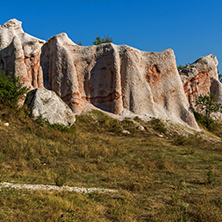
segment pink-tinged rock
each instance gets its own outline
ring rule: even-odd
[[[79,46],[73,43],[66,34],[62,33],[51,38],[43,47],[41,61],[41,65],[43,69],[45,86],[54,91],[69,105],[74,112],[81,112],[90,104],[103,110],[117,114],[121,114],[124,110],[128,110],[136,114],[147,114],[159,118],[170,119],[177,122],[185,123],[194,128],[198,128],[193,115],[189,110],[189,105],[184,92],[182,83],[176,66],[175,57],[173,50],[169,49],[159,53],[153,52],[144,52],[126,45],[118,46],[111,43],[85,47]]]
[[[17,75],[21,76],[23,81],[31,88],[43,87],[43,82],[45,87],[52,90],[67,103],[74,113],[78,113],[84,110],[88,107],[98,108],[119,115],[123,115],[128,111],[135,114],[167,119],[187,125],[196,129],[199,129],[193,115],[189,110],[189,106],[178,71],[173,50],[169,49],[162,52],[144,52],[126,45],[118,46],[111,43],[85,47],[79,46],[72,42],[64,32],[49,39],[47,43],[24,33],[21,27],[21,23],[14,19],[6,23],[0,27],[0,36],[1,40],[0,47],[0,68],[4,70],[8,73],[13,71]]]
[[[15,19],[11,19],[3,25],[0,28],[0,70],[4,70],[6,74],[12,73],[16,76],[21,77],[21,81],[27,86],[31,89],[39,87],[43,87],[43,76],[42,69],[40,65],[41,48],[45,42],[45,41],[36,38],[29,35],[24,32],[21,26],[21,22]]]
[[[184,69],[180,71],[180,75],[183,83],[185,93],[189,102],[191,106],[195,107],[196,102],[198,97],[201,95],[206,95],[209,93],[214,93],[218,102],[222,102],[222,84],[219,82],[218,77],[218,68],[217,70],[218,62],[216,56],[212,54],[209,55],[204,57],[199,58],[198,60],[191,64],[187,65]]]

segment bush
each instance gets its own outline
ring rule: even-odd
[[[12,74],[8,75],[6,75],[2,72],[0,72],[0,107],[5,107],[7,106],[12,108],[13,107],[17,107],[17,106],[19,99],[21,99],[23,95],[27,93],[28,89],[28,88],[23,86],[23,83],[21,83],[19,78],[17,77],[15,77],[13,78]]]
[[[215,95],[211,93],[211,94],[206,95],[204,96],[200,95],[199,98],[198,98],[195,106],[200,110],[200,112],[204,113],[204,115],[206,118],[204,120],[207,128],[209,128],[212,123],[212,119],[210,117],[211,113],[221,111],[222,107],[222,105],[216,102],[216,100]]]
[[[187,65],[182,66],[184,65],[180,65],[176,68],[178,68],[178,71],[183,70],[186,66]]]
[[[207,117],[202,114],[195,111],[194,110],[194,115],[196,120],[198,124],[199,125],[205,128],[211,132],[215,134],[220,137],[222,137],[222,125],[211,118],[209,117]]]
[[[91,42],[95,45],[99,45],[105,43],[112,43],[113,41],[113,39],[109,37],[103,36],[105,37],[101,39],[100,37],[96,37],[96,38],[94,42]]]

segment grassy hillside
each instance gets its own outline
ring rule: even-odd
[[[1,188],[0,197],[0,221],[7,221],[153,221],[204,221],[209,222],[222,221],[222,144],[219,139],[214,133],[220,136],[220,126],[216,132],[200,133],[196,132],[191,136],[177,135],[177,131],[157,120],[147,123],[135,117],[134,121],[128,119],[121,121],[115,120],[98,111],[93,111],[85,115],[77,116],[76,124],[69,129],[59,126],[47,126],[41,118],[35,123],[28,117],[25,109],[11,110],[5,108],[0,111],[0,178],[1,182],[62,185],[85,187],[112,188],[118,191],[114,193],[97,193],[83,194],[72,192],[18,190],[7,188]],[[138,124],[144,126],[144,131],[137,129]],[[130,131],[130,135],[122,133],[122,129]],[[9,123],[8,127],[4,125],[5,121]]]

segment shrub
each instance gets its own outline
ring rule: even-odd
[[[209,128],[209,127],[212,122],[211,118],[210,117],[211,113],[220,111],[222,107],[222,105],[216,102],[216,100],[215,95],[211,93],[211,94],[206,95],[204,96],[200,95],[199,98],[198,98],[195,106],[201,111],[199,112],[203,112],[205,117],[207,117],[204,120],[207,128]]]
[[[96,37],[95,41],[91,43],[93,43],[95,45],[99,45],[105,43],[112,43],[113,41],[113,39],[109,37],[103,36],[105,37],[101,39],[101,37]]]
[[[194,110],[194,115],[198,124],[199,125],[205,128],[211,132],[215,134],[220,137],[222,136],[222,125],[211,118],[209,117],[207,117],[202,114],[195,111]]]
[[[180,65],[176,68],[178,68],[178,71],[183,70],[186,66],[187,65],[182,66],[184,65]]]
[[[19,78],[17,77],[13,77],[12,74],[8,75],[6,75],[2,72],[0,72],[0,107],[7,107],[5,106],[12,107],[16,107],[18,103],[19,99],[21,99],[23,95],[27,93],[28,89],[28,88],[23,86],[23,83],[21,83]]]

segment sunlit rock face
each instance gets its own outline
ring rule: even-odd
[[[0,50],[1,67],[8,72],[13,71],[22,77],[23,81],[32,88],[45,87],[52,90],[68,104],[75,114],[85,110],[89,105],[121,116],[126,111],[140,115],[146,115],[159,118],[167,119],[187,125],[192,127],[198,129],[194,116],[189,110],[189,104],[184,92],[183,85],[177,67],[173,50],[169,49],[162,52],[146,52],[124,45],[118,46],[111,43],[85,47],[77,45],[71,41],[64,32],[51,38],[46,42],[39,40],[24,33],[21,27],[21,23],[16,20],[11,20],[0,27],[0,34],[2,41]],[[6,38],[4,33],[9,33],[10,39]],[[12,21],[13,27],[10,26]]]
[[[29,35],[24,32],[21,26],[21,22],[15,19],[12,19],[7,22],[4,25],[0,26],[0,70],[4,70],[7,74],[12,73],[16,76],[23,78],[21,80],[31,89],[39,87],[43,87],[43,75],[42,70],[40,66],[40,62],[41,48],[44,45],[45,41],[36,38]]]
[[[69,106],[62,101],[60,97],[57,96],[55,92],[48,90],[44,88],[36,88],[38,89],[31,90],[27,95],[25,102],[30,108],[30,116],[34,119],[43,118],[41,119],[46,121],[50,124],[58,124],[66,126],[70,126],[74,124],[75,120],[75,115],[69,107]]]
[[[215,55],[211,54],[210,55],[199,58],[198,60],[191,64],[187,65],[184,69],[180,71],[180,75],[183,83],[185,93],[188,100],[191,106],[195,107],[196,102],[198,97],[201,95],[206,95],[209,93],[214,93],[218,102],[222,103],[222,84],[219,82],[218,77],[218,71],[217,67],[218,65],[218,61]]]
[[[51,38],[43,47],[41,61],[41,65],[43,69],[45,86],[53,90],[71,107],[74,112],[81,112],[89,103],[94,105],[94,106],[115,114],[121,114],[124,109],[128,110],[136,114],[148,114],[159,118],[170,119],[177,122],[184,122],[193,127],[197,127],[196,123],[192,114],[189,110],[189,105],[183,90],[182,82],[178,73],[173,50],[166,50],[160,53],[150,52],[144,52],[128,46],[119,46],[112,44],[104,44],[97,46],[82,47],[75,44],[70,40],[66,34],[60,34]]]

